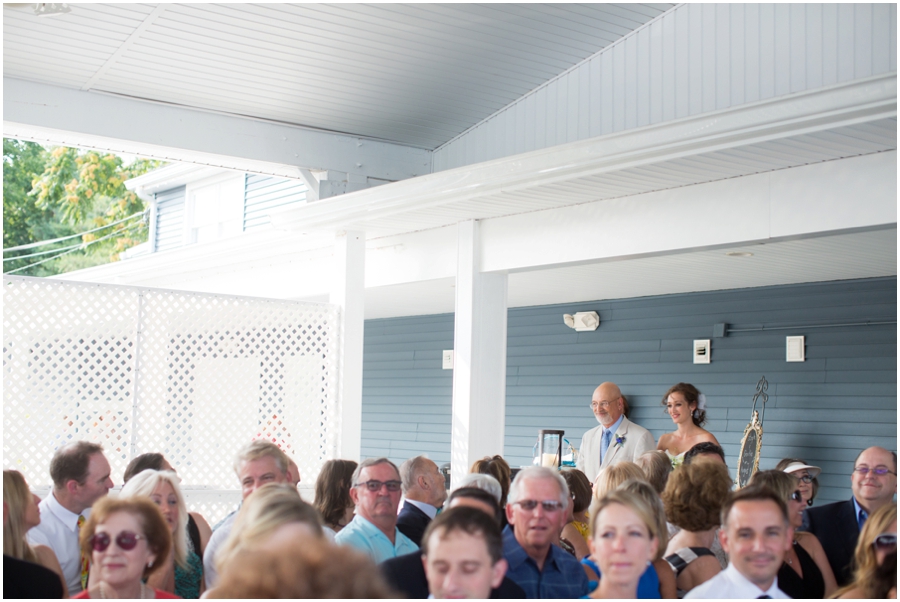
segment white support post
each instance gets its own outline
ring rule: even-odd
[[[340,355],[340,415],[341,429],[338,453],[340,458],[358,461],[361,455],[362,382],[365,280],[365,232],[339,232],[336,237],[334,250],[335,276],[329,301],[341,307],[342,333]]]
[[[451,486],[455,487],[473,461],[486,455],[502,454],[504,445],[507,326],[507,273],[481,273],[479,224],[476,220],[458,223],[458,257],[456,287],[451,447]]]

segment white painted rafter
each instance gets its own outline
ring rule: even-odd
[[[3,78],[4,115],[3,132],[5,137],[142,155],[169,161],[179,161],[299,179],[299,168],[337,171],[385,181],[403,180],[431,172],[430,151],[398,144],[256,119],[106,94],[76,90],[11,78]]]

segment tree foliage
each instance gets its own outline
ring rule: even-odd
[[[118,260],[121,252],[147,240],[147,219],[133,218],[118,224],[113,223],[145,210],[144,201],[125,188],[124,181],[161,166],[161,162],[141,159],[125,164],[121,157],[108,153],[64,147],[55,147],[46,150],[32,143],[4,139],[4,227],[9,212],[13,223],[15,237],[4,236],[4,248],[109,226],[96,232],[86,233],[80,238],[85,248],[21,272],[32,275],[49,275]],[[42,256],[27,260],[5,262],[4,271],[39,261]],[[54,245],[61,249],[80,243],[77,238]],[[11,190],[6,191],[7,167],[14,178]],[[53,246],[34,250],[48,250]]]

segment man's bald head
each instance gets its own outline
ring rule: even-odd
[[[598,386],[595,390],[592,397],[591,407],[597,419],[603,426],[608,427],[615,423],[624,412],[624,404],[621,392],[618,386],[610,382],[605,382]]]

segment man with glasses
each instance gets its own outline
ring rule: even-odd
[[[588,593],[588,580],[582,567],[573,556],[552,543],[557,540],[566,520],[569,492],[565,481],[557,471],[543,467],[529,467],[521,469],[511,484],[506,509],[506,514],[509,524],[503,531],[503,555],[508,564],[507,576],[524,590],[527,598],[580,598]]]
[[[880,447],[871,447],[862,451],[856,459],[851,477],[851,485],[853,496],[850,500],[810,508],[805,511],[809,530],[819,538],[839,585],[844,586],[852,580],[851,563],[860,530],[869,516],[885,505],[891,503],[897,490],[897,458],[895,453]]]
[[[350,496],[356,506],[356,513],[352,521],[335,536],[336,543],[353,547],[367,554],[377,563],[391,558],[418,551],[418,546],[397,529],[398,508],[400,500],[402,484],[397,466],[386,458],[369,458],[360,463],[353,474]]]
[[[645,452],[656,448],[655,440],[648,430],[630,421],[624,416],[625,402],[618,385],[607,381],[595,389],[590,406],[600,425],[586,432],[582,440],[577,466],[593,482],[602,468],[624,461],[634,462]]]

